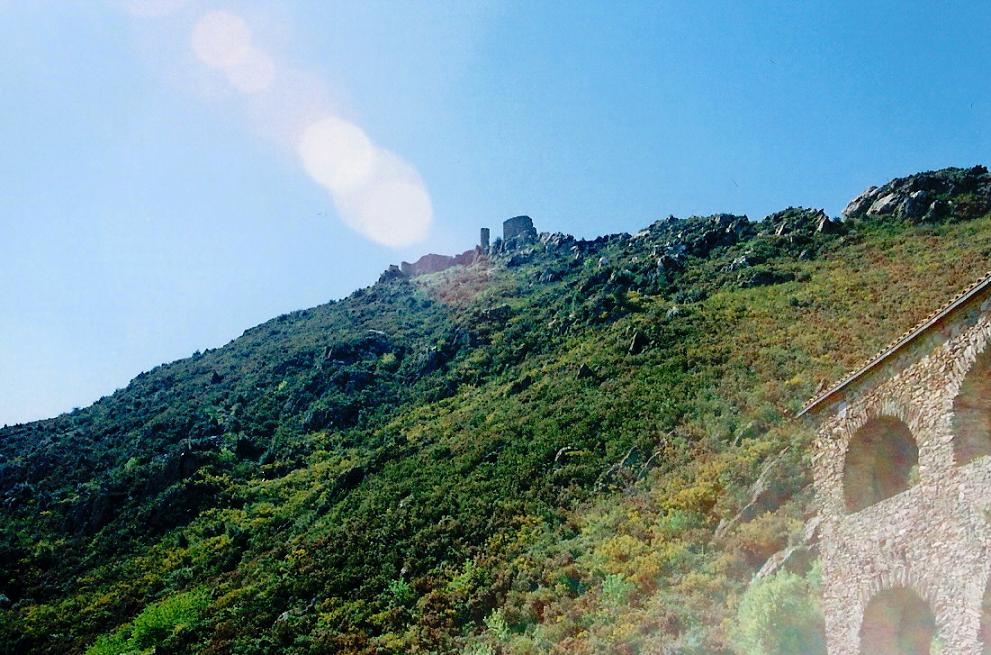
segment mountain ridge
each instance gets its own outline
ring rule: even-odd
[[[786,420],[824,379],[836,379],[855,359],[940,303],[939,279],[947,288],[988,257],[990,180],[976,167],[919,174],[888,183],[867,209],[832,222],[822,210],[788,208],[757,222],[729,214],[656,221],[642,231],[583,240],[547,232],[475,258],[473,263],[417,276],[392,275],[341,300],[283,315],[248,330],[227,345],[155,368],[84,410],[0,430],[0,560],[17,564],[0,567],[0,636],[8,652],[122,652],[129,639],[141,650],[141,616],[171,599],[189,611],[154,643],[170,652],[450,652],[464,648],[527,652],[701,643],[710,652],[728,652],[733,638],[728,624],[753,571],[800,532],[805,508],[801,437]],[[717,523],[737,513],[758,471],[784,450],[783,499],[730,531],[730,545],[705,552]],[[906,214],[899,195],[888,212],[869,211],[881,198],[945,179],[964,190],[942,188],[945,210]],[[710,601],[700,599],[707,584],[720,591]],[[652,520],[616,516],[616,507]],[[708,575],[700,590],[683,587]]]

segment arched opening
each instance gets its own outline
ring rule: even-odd
[[[956,463],[962,465],[980,457],[991,454],[991,351],[987,350],[979,356],[967,375],[954,402],[953,428],[954,432],[954,454]]]
[[[905,490],[916,482],[918,468],[918,448],[910,429],[901,421],[891,417],[874,418],[858,430],[851,440],[845,460],[844,483],[844,493],[847,507],[850,512],[858,511]]]
[[[935,618],[927,603],[911,589],[899,588],[883,591],[873,598],[866,609],[861,630],[861,654],[866,655],[929,655],[935,633]]]

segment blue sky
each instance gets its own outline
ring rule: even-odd
[[[659,217],[728,211],[758,218],[789,205],[823,207],[833,216],[862,188],[912,171],[991,161],[990,3],[544,2],[207,2],[172,0],[69,1],[0,0],[0,424],[40,418],[88,404],[157,364],[221,345],[251,326],[281,313],[326,302],[372,282],[386,265],[430,251],[455,253],[473,246],[479,229],[521,212],[533,216],[539,229],[587,236],[638,229]]]

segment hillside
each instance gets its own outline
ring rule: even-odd
[[[123,389],[89,407],[53,419],[0,429],[0,653],[182,653],[536,653],[735,652],[747,637],[736,613],[756,570],[789,545],[807,548],[810,556],[787,562],[814,601],[814,543],[802,543],[808,512],[807,428],[790,417],[817,388],[841,375],[988,269],[991,241],[991,174],[978,167],[932,172],[895,180],[854,199],[839,222],[816,210],[789,208],[756,222],[730,215],[659,220],[638,233],[579,240],[557,233],[515,240],[468,264],[410,278],[395,271],[340,301],[278,317],[219,347],[141,374]]]

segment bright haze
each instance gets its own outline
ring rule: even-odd
[[[0,1],[0,425],[55,415],[110,393],[142,370],[227,342],[249,327],[286,311],[320,304],[373,282],[385,266],[429,252],[456,253],[473,246],[481,225],[498,229],[501,219],[524,212],[534,217],[538,229],[587,236],[638,229],[659,217],[727,211],[758,218],[789,205],[821,206],[834,216],[864,186],[918,170],[989,162],[991,6],[986,3],[745,3],[197,2],[193,0],[118,0],[107,2]]]

